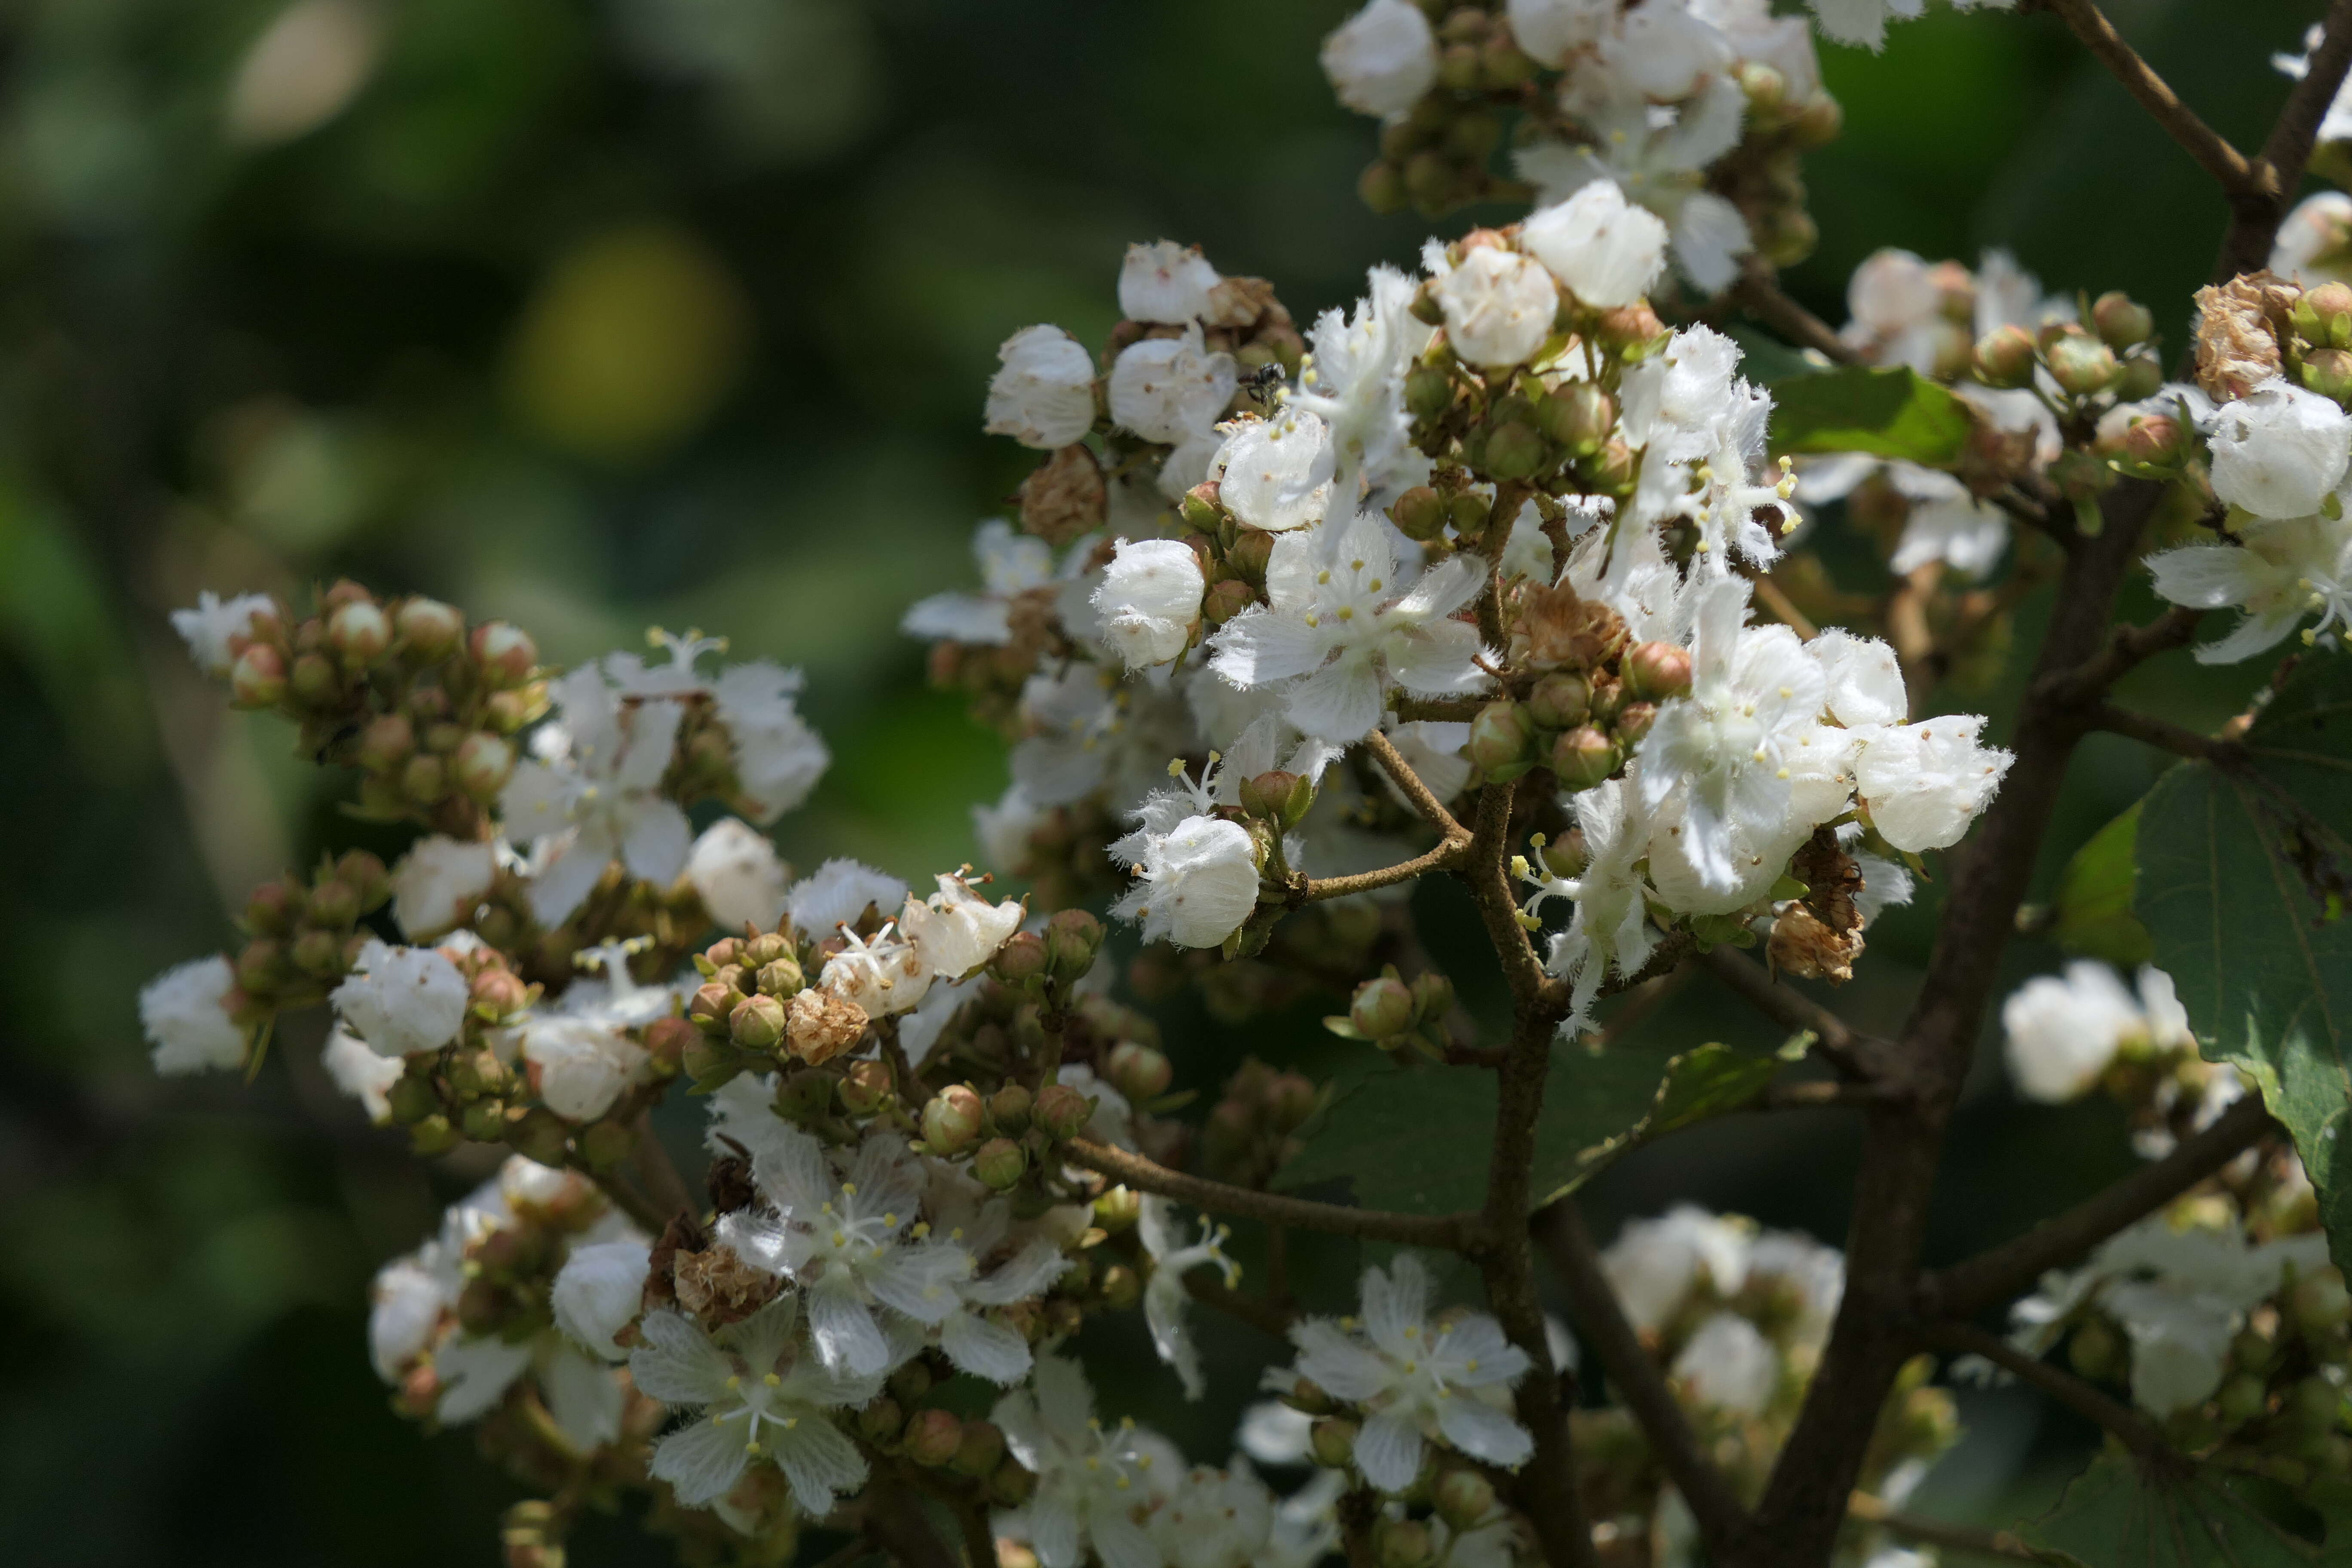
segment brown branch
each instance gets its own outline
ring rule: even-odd
[[[2332,0],[2324,22],[2321,43],[2310,55],[2304,76],[2292,89],[2262,148],[2261,162],[2271,176],[2263,199],[2233,205],[2233,220],[2218,258],[2212,280],[2218,282],[2266,265],[2288,203],[2300,184],[2320,125],[2352,66],[2352,0]]]
[[[1905,681],[1911,717],[1920,714],[1927,696],[1943,673],[1928,611],[1945,572],[1943,563],[1932,560],[1915,568],[1906,575],[1887,600],[1882,616],[1887,635],[1897,655]]]
[[[2266,165],[2252,163],[2191,110],[2152,68],[2124,40],[2093,0],[2045,0],[2049,9],[2063,18],[2076,36],[2185,152],[2219,183],[2232,203],[2259,198],[2276,190],[2274,173]]]
[[[2177,1466],[2180,1458],[2152,1422],[2084,1381],[1983,1330],[1965,1323],[1945,1322],[1923,1326],[1919,1338],[1934,1349],[1979,1355],[2048,1394],[2116,1436],[2143,1462],[2159,1466]]]
[[[1187,1274],[1183,1281],[1186,1290],[1198,1302],[1277,1338],[1286,1338],[1297,1314],[1288,1307],[1227,1288],[1212,1274],[1196,1269]]]
[[[2150,746],[2185,758],[2215,763],[2232,761],[2243,755],[2243,748],[2234,742],[2206,736],[2164,720],[2107,703],[2100,705],[2091,715],[2092,727],[2137,740]]]
[[[2193,637],[2206,612],[2187,606],[2174,606],[2146,625],[2116,626],[2100,648],[2071,667],[2053,667],[2037,679],[2032,696],[2047,704],[2080,703],[2101,698],[2126,675],[2149,658],[2186,645]]]
[[[1717,1467],[1706,1458],[1664,1378],[1623,1312],[1572,1197],[1549,1205],[1534,1220],[1579,1326],[1583,1330],[1622,1403],[1643,1428],[1661,1463],[1689,1506],[1711,1554],[1719,1554],[1745,1528],[1748,1516]]]
[[[1770,1021],[1792,1031],[1809,1031],[1816,1037],[1816,1048],[1842,1070],[1861,1078],[1877,1076],[1880,1059],[1889,1048],[1888,1043],[1858,1034],[1832,1010],[1772,978],[1762,967],[1732,947],[1717,945],[1699,960],[1720,980]]]
[[[1283,1196],[1202,1178],[1171,1169],[1141,1155],[1077,1137],[1062,1145],[1061,1155],[1070,1163],[1099,1173],[1130,1187],[1172,1198],[1206,1211],[1363,1238],[1460,1251],[1475,1251],[1484,1242],[1485,1229],[1477,1214],[1415,1215],[1368,1209]]]
[[[1370,871],[1323,879],[1297,879],[1286,894],[1287,901],[1298,904],[1348,896],[1411,880],[1430,872],[1447,869],[1459,861],[1469,844],[1468,837],[1449,838],[1423,854],[1407,861]]]
[[[2105,1238],[2129,1226],[2220,1170],[2271,1130],[2273,1122],[2258,1095],[2248,1094],[2206,1129],[2181,1142],[2171,1152],[2063,1214],[2042,1221],[2025,1235],[1926,1278],[1919,1291],[1919,1311],[1926,1317],[1970,1318],[2028,1288],[2046,1270],[2075,1261]]]
[[[1392,705],[1400,721],[1451,721],[1466,722],[1474,720],[1488,700],[1474,698],[1418,698],[1400,693]]]
[[[1741,308],[1783,337],[1804,348],[1814,349],[1836,363],[1849,364],[1860,363],[1859,352],[1843,341],[1832,328],[1780,289],[1769,265],[1755,258],[1733,291],[1733,299]]]
[[[1849,1505],[1853,1517],[1879,1527],[1896,1536],[1945,1550],[2003,1560],[2051,1564],[2065,1563],[2073,1560],[2032,1547],[2012,1532],[1901,1513],[1869,1493],[1856,1491]]]
[[[589,1178],[606,1197],[625,1213],[648,1235],[658,1236],[667,1226],[671,1215],[624,1180],[616,1169],[595,1169],[577,1156],[569,1156],[565,1162],[568,1167]]]
[[[1520,910],[1508,870],[1514,785],[1489,784],[1478,792],[1476,827],[1472,843],[1454,870],[1468,887],[1521,1015],[1537,1008],[1548,1011],[1553,1023],[1565,1014],[1566,986],[1548,986],[1548,976],[1519,918]]]
[[[1810,642],[1819,635],[1819,628],[1795,604],[1773,578],[1767,574],[1758,574],[1749,577],[1756,599],[1773,617],[1794,631],[1801,640]]]
[[[1404,796],[1448,841],[1465,839],[1470,836],[1412,769],[1384,733],[1375,729],[1366,738],[1364,745]]]

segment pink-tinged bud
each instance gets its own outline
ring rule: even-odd
[[[1214,533],[1223,515],[1221,499],[1221,487],[1217,479],[1204,481],[1187,491],[1179,505],[1183,521],[1196,532]]]
[[[1658,710],[1655,704],[1646,700],[1636,700],[1626,704],[1621,709],[1612,727],[1612,733],[1621,746],[1630,751],[1644,739],[1656,721]]]
[[[302,931],[291,943],[288,952],[296,967],[306,973],[320,979],[338,977],[343,973],[343,942],[334,931],[314,928]]]
[[[1416,1011],[1412,993],[1402,981],[1383,975],[1360,984],[1351,1000],[1348,1020],[1360,1037],[1373,1041],[1386,1040],[1401,1035],[1414,1026]]]
[[[1008,1083],[996,1091],[988,1100],[989,1114],[998,1131],[1015,1136],[1027,1129],[1033,1110],[1034,1098],[1026,1088],[1017,1083]]]
[[[2121,369],[2113,349],[2098,339],[2077,332],[2059,338],[2045,350],[2045,359],[2053,377],[2063,390],[2076,396],[2090,396],[2107,390],[2116,381]]]
[[[244,922],[249,930],[261,934],[283,934],[299,919],[305,895],[280,879],[258,885],[250,897],[244,913]]]
[[[1076,1135],[1086,1129],[1094,1113],[1093,1100],[1067,1085],[1056,1083],[1045,1087],[1036,1096],[1032,1111],[1032,1123],[1055,1139],[1066,1139]]]
[[[1560,733],[1553,745],[1549,765],[1563,787],[1573,792],[1590,788],[1612,777],[1623,762],[1622,753],[1610,737],[1590,724]]]
[[[749,938],[738,939],[737,956],[730,961],[754,972],[782,960],[795,957],[793,943],[780,932],[761,932]]]
[[[1636,471],[1632,447],[1622,438],[1612,438],[1593,456],[1580,461],[1579,470],[1593,493],[1620,497],[1631,494],[1635,482]]]
[[[2315,347],[2352,347],[2352,289],[2340,282],[2329,282],[2305,293],[2294,307],[2293,322],[2299,335]]]
[[[298,700],[310,706],[328,706],[339,699],[341,689],[341,679],[331,660],[315,650],[298,655],[288,676],[288,687]]]
[[[1470,1530],[1486,1519],[1496,1507],[1496,1492],[1491,1483],[1475,1470],[1457,1468],[1449,1471],[1440,1479],[1433,1491],[1433,1500],[1436,1512],[1457,1532]]]
[[[1262,584],[1269,563],[1275,536],[1269,532],[1251,528],[1241,528],[1234,542],[1225,553],[1226,566],[1250,584]]]
[[[308,919],[316,926],[330,929],[348,928],[356,921],[361,911],[360,897],[356,889],[339,879],[328,879],[314,884],[308,901]]]
[[[1595,323],[1594,341],[1605,353],[1633,357],[1665,335],[1665,326],[1646,300],[1638,300],[1632,304],[1601,311]]]
[[[1590,714],[1591,686],[1581,678],[1571,674],[1555,672],[1536,682],[1525,707],[1538,726],[1549,730],[1570,729],[1584,722]]]
[[[936,1153],[951,1154],[967,1148],[978,1138],[985,1124],[985,1109],[976,1090],[966,1085],[952,1085],[934,1096],[924,1106],[920,1121],[924,1141]]]
[[[504,621],[491,621],[475,628],[469,640],[469,650],[487,684],[494,688],[516,688],[528,679],[538,660],[534,640],[520,629]]]
[[[400,773],[400,785],[403,795],[410,801],[419,805],[428,805],[437,803],[447,794],[447,767],[443,759],[433,755],[419,755],[411,758]]]
[[[235,963],[236,984],[242,990],[253,995],[268,995],[289,977],[289,972],[286,951],[282,943],[264,936],[249,942],[239,953]]]
[[[370,721],[361,733],[355,753],[360,765],[372,773],[391,773],[404,765],[415,748],[415,727],[407,718],[399,714],[383,714]]]
[[[495,799],[511,776],[516,758],[510,743],[487,732],[476,731],[466,735],[458,743],[453,755],[452,777],[461,792],[484,804]]]
[[[2092,321],[2100,338],[2119,353],[2146,342],[2154,333],[2153,313],[2120,291],[2111,291],[2101,296],[2092,307]]]
[[[527,686],[523,689],[497,691],[489,694],[481,708],[481,721],[487,729],[503,735],[512,735],[530,721],[536,708],[531,693],[540,689]]]
[[[1307,775],[1274,769],[1241,781],[1238,798],[1244,812],[1284,830],[1296,827],[1311,807],[1315,797],[1315,784]]]
[[[1517,704],[1507,700],[1489,703],[1481,709],[1472,722],[1467,750],[1470,762],[1488,773],[1528,762],[1533,757],[1534,726],[1531,718]]]
[[[229,677],[232,703],[239,708],[257,710],[274,707],[285,698],[288,688],[288,668],[282,654],[273,646],[257,643],[247,647],[233,662]]]
[[[1092,967],[1106,933],[1100,921],[1087,911],[1075,909],[1057,911],[1048,921],[1044,937],[1045,955],[1053,976],[1066,985],[1083,977]]]
[[[974,1420],[963,1424],[958,1447],[950,1464],[958,1473],[975,1479],[984,1478],[993,1472],[1004,1457],[1007,1446],[1002,1430],[987,1420]]]
[[[349,578],[339,578],[320,597],[320,615],[329,617],[347,604],[374,604],[373,595],[362,585]]]
[[[2341,402],[2352,395],[2352,350],[2328,348],[2313,351],[2305,357],[2299,374],[2304,385],[2321,395]]]
[[[1313,1081],[1296,1072],[1284,1072],[1274,1077],[1264,1089],[1262,1099],[1268,1118],[1277,1131],[1286,1134],[1304,1123],[1313,1112],[1318,1100],[1318,1090]]]
[[[2180,428],[2177,421],[2169,416],[2157,416],[2135,420],[2123,437],[2123,456],[2129,461],[2150,467],[2166,466],[2178,460],[2184,455]]]
[[[1434,1561],[1435,1546],[1427,1526],[1420,1521],[1409,1519],[1381,1520],[1375,1530],[1377,1568],[1423,1568]]]
[[[656,1020],[646,1027],[643,1037],[644,1045],[656,1069],[666,1076],[677,1072],[682,1067],[688,1047],[701,1045],[701,1037],[694,1025],[685,1018],[672,1016]]]
[[[842,1080],[836,1093],[845,1111],[853,1116],[864,1117],[875,1114],[888,1101],[892,1092],[892,1079],[887,1065],[877,1060],[853,1062]]]
[[[1035,932],[1015,932],[999,950],[989,966],[998,979],[1008,985],[1020,986],[1045,974],[1049,965],[1044,939]]]
[[[521,1010],[530,1000],[530,988],[521,976],[503,968],[486,968],[476,974],[469,983],[470,1005],[484,1018],[492,1021],[501,1020]]]
[[[1546,434],[1576,458],[1593,454],[1608,437],[1615,423],[1615,406],[1608,393],[1593,382],[1574,382],[1544,397],[1538,406],[1538,419]]]
[[[1660,701],[1688,695],[1692,686],[1692,661],[1688,650],[1673,643],[1654,641],[1637,644],[1626,651],[1620,665],[1622,682],[1627,697]]]
[[[761,965],[755,978],[756,988],[761,994],[786,1000],[799,994],[805,986],[805,974],[796,958],[788,953]]]
[[[1165,1054],[1139,1041],[1122,1041],[1112,1049],[1107,1063],[1107,1074],[1113,1086],[1130,1101],[1139,1104],[1152,1100],[1168,1092],[1172,1079],[1172,1064]]]
[[[2032,384],[2038,353],[2033,337],[2021,327],[2013,324],[1999,327],[1978,341],[1974,353],[1974,367],[1978,379],[1990,387],[2013,389]]]
[[[1219,581],[1209,587],[1202,602],[1201,616],[1209,626],[1220,626],[1246,610],[1255,600],[1255,593],[1248,584],[1237,578],[1228,577]]]
[[[1027,1160],[1022,1147],[1009,1139],[994,1138],[982,1144],[973,1158],[973,1171],[978,1179],[993,1191],[1007,1192],[1018,1184],[1027,1169]]]
[[[1423,485],[1410,488],[1398,497],[1391,510],[1391,518],[1399,530],[1413,540],[1425,542],[1437,537],[1444,531],[1447,520],[1446,503],[1431,486]]]
[[[366,670],[380,661],[392,644],[393,625],[381,608],[372,603],[353,601],[335,610],[328,622],[327,641],[347,669]]]
[[[688,1016],[707,1035],[720,1036],[729,1033],[730,1020],[734,1007],[746,998],[734,985],[715,981],[699,987],[689,1004]]]
[[[405,659],[423,666],[439,662],[457,650],[465,634],[465,620],[461,612],[449,605],[428,598],[414,597],[403,602],[393,621]]]
[[[1414,978],[1411,986],[1416,1017],[1421,1021],[1433,1023],[1443,1018],[1451,1011],[1454,1001],[1454,989],[1449,978],[1434,970],[1424,972]]]
[[[1317,1463],[1326,1468],[1336,1468],[1345,1467],[1352,1461],[1354,1446],[1359,1428],[1356,1423],[1344,1417],[1328,1416],[1315,1422],[1310,1430],[1309,1451]]]
[[[509,1082],[509,1071],[489,1048],[457,1052],[450,1060],[446,1075],[450,1088],[461,1097],[472,1099],[502,1091]]]
[[[730,1035],[735,1044],[749,1050],[763,1051],[774,1047],[785,1036],[786,1013],[783,1004],[772,997],[754,995],[738,1004],[730,1016]]]

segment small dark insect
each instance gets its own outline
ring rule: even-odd
[[[345,723],[333,731],[320,745],[312,759],[315,765],[325,765],[331,755],[361,733],[362,727],[357,721]]]
[[[1278,392],[1286,382],[1286,373],[1280,362],[1270,362],[1244,374],[1239,380],[1240,386],[1253,400],[1265,406],[1271,406]]]

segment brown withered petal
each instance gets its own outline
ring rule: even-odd
[[[1520,599],[1520,628],[1527,638],[1527,660],[1536,668],[1589,669],[1601,666],[1625,646],[1630,637],[1622,619],[1606,605],[1582,599],[1570,585],[1564,584],[1553,588],[1530,588]]]
[[[673,1291],[677,1304],[712,1330],[744,1319],[776,1297],[782,1288],[781,1279],[748,1264],[725,1245],[714,1245],[704,1250],[676,1255],[672,1267]]]
[[[2244,396],[2260,384],[2282,373],[2282,342],[2291,333],[2288,317],[2301,291],[2295,285],[2264,269],[2238,276],[2225,283],[2201,288],[2195,296],[2198,315],[2194,339],[2198,384],[2217,400]]]
[[[1861,929],[1842,932],[1822,922],[1802,901],[1790,903],[1776,919],[1767,950],[1773,965],[1779,972],[1806,979],[1818,979],[1839,984],[1852,978],[1852,964],[1864,946]]]
[[[1097,461],[1091,450],[1080,443],[1059,447],[1019,486],[1016,495],[1023,529],[1059,548],[1102,524],[1106,514],[1106,484]]]
[[[859,1005],[813,986],[795,994],[787,1010],[786,1037],[790,1054],[812,1066],[821,1065],[855,1046],[866,1031],[869,1017]]]

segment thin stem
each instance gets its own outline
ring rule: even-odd
[[[1399,864],[1370,871],[1323,879],[1302,879],[1293,885],[1288,896],[1293,903],[1304,903],[1347,896],[1407,881],[1433,871],[1447,869],[1458,861],[1470,843],[1466,837],[1450,838],[1423,855]]]
[[[1780,334],[1801,347],[1816,350],[1837,363],[1860,363],[1859,353],[1843,341],[1828,324],[1780,289],[1769,266],[1759,260],[1753,262],[1735,289],[1733,298],[1743,309]]]
[[[1946,1322],[1925,1326],[1920,1338],[1934,1349],[1980,1355],[2110,1432],[2144,1462],[2165,1467],[2179,1464],[2179,1457],[2150,1421],[2084,1381],[1983,1330],[1964,1323]]]
[[[1470,836],[1422,780],[1384,733],[1375,729],[1366,737],[1365,747],[1410,803],[1449,841],[1465,839]]]
[[[1282,1305],[1229,1289],[1213,1275],[1197,1269],[1187,1274],[1183,1281],[1187,1293],[1202,1304],[1276,1338],[1285,1338],[1297,1314]]]
[[[1884,624],[1902,668],[1911,716],[1916,717],[1941,673],[1935,636],[1927,613],[1945,570],[1941,561],[1930,561],[1912,569],[1889,597],[1884,612]]]
[[[2189,759],[2217,763],[2234,760],[2242,755],[2242,748],[2233,742],[2209,737],[2169,721],[2110,704],[2103,704],[2092,713],[2091,721],[2095,728],[2128,737],[2158,749]]]
[[[2217,260],[2213,279],[2218,282],[2267,264],[2288,200],[2300,184],[2320,126],[2352,66],[2352,0],[2332,0],[2325,20],[2321,42],[2310,56],[2303,79],[2293,88],[2263,146],[2262,160],[2272,174],[2266,200],[2243,202],[2233,206],[2233,220]]]
[[[1808,1031],[1816,1036],[1816,1048],[1837,1067],[1857,1077],[1874,1076],[1877,1058],[1888,1049],[1887,1043],[1857,1034],[1833,1012],[1771,977],[1761,966],[1729,946],[1717,946],[1701,957],[1701,963],[1764,1016],[1786,1029]]]
[[[1470,890],[1517,1005],[1523,1011],[1539,1005],[1553,1007],[1554,1021],[1566,1011],[1548,999],[1547,976],[1542,963],[1518,919],[1519,909],[1508,869],[1514,785],[1489,784],[1479,792],[1476,833],[1456,870]],[[1565,986],[1550,987],[1564,997]]]
[[[1623,1312],[1573,1198],[1549,1205],[1534,1221],[1575,1316],[1622,1400],[1642,1427],[1664,1468],[1685,1498],[1711,1552],[1719,1553],[1746,1526],[1747,1515],[1717,1468],[1706,1458],[1661,1372]]]
[[[2066,1212],[2042,1222],[2025,1235],[1926,1278],[1919,1292],[1920,1311],[1933,1317],[1970,1318],[2031,1286],[2044,1271],[2075,1261],[2100,1242],[2154,1212],[2226,1165],[2272,1130],[2273,1122],[2259,1096],[2248,1094],[2204,1130],[2183,1141],[2169,1153]]]
[[[612,1201],[649,1234],[658,1236],[667,1225],[671,1215],[622,1179],[617,1170],[597,1170],[574,1155],[565,1161],[568,1166],[586,1176]]]
[[[2179,145],[2219,183],[2233,203],[2249,197],[2259,198],[2275,190],[2273,171],[2248,159],[2191,110],[2152,68],[2124,40],[2093,0],[2046,0],[2047,7],[2063,18],[2084,44]]]
[[[1473,720],[1489,700],[1475,698],[1418,698],[1400,693],[1392,705],[1401,721],[1467,721]]]
[[[2149,658],[2186,645],[2193,637],[2206,612],[2187,606],[2174,606],[2147,625],[2116,626],[2102,648],[2074,666],[2052,669],[2038,679],[2031,695],[2045,704],[2085,703],[2100,698],[2126,675]]]
[[[1819,635],[1819,629],[1811,620],[1802,613],[1781,587],[1770,576],[1759,574],[1749,577],[1757,601],[1775,618],[1793,630],[1801,640],[1810,642]]]
[[[1277,1195],[1176,1172],[1141,1155],[1081,1138],[1066,1141],[1060,1152],[1069,1162],[1097,1172],[1128,1186],[1179,1200],[1201,1210],[1364,1238],[1459,1251],[1475,1250],[1483,1241],[1484,1228],[1477,1214],[1416,1215],[1379,1211]]]
[[[650,1110],[638,1115],[634,1127],[635,1141],[634,1155],[637,1169],[652,1201],[673,1214],[694,1214],[700,1206],[681,1173],[653,1131]]]
[[[1874,1524],[1895,1535],[1939,1549],[2003,1560],[2051,1564],[2065,1563],[2073,1560],[2032,1547],[2013,1533],[1898,1512],[1870,1493],[1855,1492],[1849,1507],[1853,1517]]]

